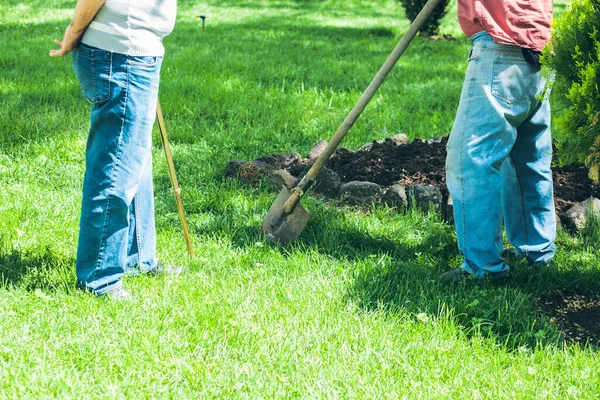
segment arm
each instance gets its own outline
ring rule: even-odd
[[[106,0],[78,0],[75,8],[73,17],[65,32],[64,37],[62,41],[55,40],[55,43],[62,47],[58,50],[50,50],[49,55],[52,57],[60,57],[66,55],[78,46],[79,42],[85,31],[95,17],[99,10]]]

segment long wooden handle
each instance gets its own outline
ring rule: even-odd
[[[178,182],[171,151],[167,136],[162,110],[159,101],[157,101],[157,106],[156,111],[160,134],[165,154],[171,183],[176,202],[178,214],[180,219],[189,256],[193,257],[193,250],[187,224],[181,196],[181,189]]]
[[[367,105],[415,36],[425,23],[441,0],[429,0],[415,19],[378,72],[372,81],[336,132],[329,143],[308,172],[299,183],[286,202],[284,206],[284,210],[292,210],[303,195],[314,181],[321,170],[350,129],[364,110]]]

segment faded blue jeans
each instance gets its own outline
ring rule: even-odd
[[[86,168],[84,177],[80,226],[76,265],[77,280],[81,286],[98,295],[106,293],[122,285],[121,277],[128,270],[150,271],[158,265],[155,258],[156,244],[152,173],[152,128],[154,124],[160,77],[161,57],[134,57],[95,48],[82,44],[73,54],[75,71],[84,95],[92,104],[89,132],[86,149]]]
[[[539,67],[526,63],[519,47],[495,43],[487,33],[481,31],[471,38],[472,48],[456,118],[448,143],[446,164],[447,184],[454,206],[454,217],[459,249],[464,259],[461,268],[479,277],[487,275],[508,272],[509,267],[501,256],[503,246],[502,225],[504,220],[508,241],[531,263],[548,263],[555,253],[556,226],[551,168],[552,148],[549,102],[544,98],[546,84]]]

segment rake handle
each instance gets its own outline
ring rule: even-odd
[[[181,196],[181,189],[178,182],[171,151],[167,136],[166,128],[159,100],[157,101],[156,112],[160,134],[165,154],[173,193],[175,197],[179,218],[182,226],[188,254],[191,258],[193,255],[193,250],[187,224]]]
[[[317,176],[335,150],[367,106],[370,101],[408,46],[425,23],[441,0],[429,0],[415,19],[380,69],[374,78],[336,132],[329,143],[310,169],[297,186],[284,205],[284,211],[287,213],[291,212],[304,194],[315,180]]]

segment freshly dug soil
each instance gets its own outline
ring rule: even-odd
[[[552,322],[556,323],[560,326],[563,333],[569,341],[583,344],[588,343],[591,345],[600,346],[600,296],[585,296],[573,293],[556,292],[539,298],[539,303],[544,312],[552,316]]]
[[[340,177],[342,182],[353,181],[368,181],[376,183],[383,187],[398,183],[405,186],[417,184],[433,185],[439,187],[445,199],[448,195],[445,179],[446,137],[438,140],[429,141],[415,140],[408,145],[396,146],[390,141],[374,142],[370,151],[363,151],[351,152],[347,151],[339,152],[328,162],[327,167],[336,172]],[[592,196],[600,199],[600,185],[594,185],[588,176],[588,170],[580,166],[553,167],[554,190],[556,211],[560,215],[575,203],[585,200]]]

